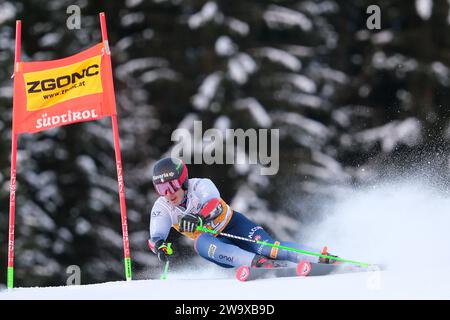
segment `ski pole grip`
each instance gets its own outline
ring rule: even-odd
[[[173,254],[173,250],[171,246],[172,246],[172,243],[168,243],[166,249],[166,251],[167,255],[171,255]]]

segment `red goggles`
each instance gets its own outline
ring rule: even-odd
[[[180,184],[178,180],[172,180],[163,183],[155,184],[154,182],[154,186],[159,195],[164,196],[167,194],[172,194],[178,191],[182,186],[182,184]]]

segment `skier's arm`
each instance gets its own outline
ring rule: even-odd
[[[172,221],[170,215],[164,209],[159,207],[158,204],[155,204],[151,211],[150,232],[150,239],[148,240],[148,244],[151,251],[155,253],[161,262],[166,262],[168,257],[172,254],[171,244],[165,243],[172,225]]]
[[[216,209],[220,204],[220,194],[217,188],[214,184],[210,179],[202,179],[197,182],[193,189],[195,196],[198,200],[199,204],[197,209],[194,213],[200,215],[203,219],[210,220],[214,218],[214,214]]]
[[[220,202],[220,194],[213,182],[209,179],[202,179],[197,181],[193,187],[193,191],[196,202],[195,207],[180,220],[180,230],[188,232],[194,232],[197,227],[214,219],[222,212],[222,206]]]
[[[199,199],[201,204],[201,208],[198,213],[205,221],[212,220],[219,215],[222,211],[222,206],[220,200],[220,194],[217,188],[214,184],[210,179],[202,179],[197,188],[196,193]]]
[[[157,253],[157,249],[156,245],[166,241],[172,225],[172,221],[170,215],[161,208],[154,206],[151,211],[150,230],[149,248],[155,253]]]

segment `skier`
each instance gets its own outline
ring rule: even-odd
[[[182,234],[195,240],[194,249],[200,256],[220,266],[227,268],[245,266],[270,268],[287,266],[286,260],[296,263],[303,260],[322,263],[334,263],[333,259],[311,256],[237,239],[231,239],[227,237],[196,230],[199,225],[219,233],[221,232],[262,242],[316,252],[320,251],[315,248],[309,248],[292,242],[276,241],[261,227],[230,207],[225,201],[221,199],[219,191],[210,179],[194,178],[189,179],[186,165],[180,159],[167,157],[160,160],[153,166],[153,185],[160,196],[154,204],[151,212],[149,248],[158,256],[160,261],[165,262],[172,251],[170,245],[166,242],[171,226]],[[329,254],[325,246],[321,255],[336,257]]]

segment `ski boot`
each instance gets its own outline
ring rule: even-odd
[[[338,264],[339,262],[333,259],[323,257],[319,257],[319,263],[328,264]],[[324,247],[321,254],[324,255],[331,257],[338,257],[337,255],[333,255],[328,253],[328,249],[327,246],[324,246]]]
[[[262,255],[255,255],[254,259],[252,260],[251,267],[254,268],[275,268],[286,267],[288,266],[286,262],[284,261],[276,260],[268,258]]]

